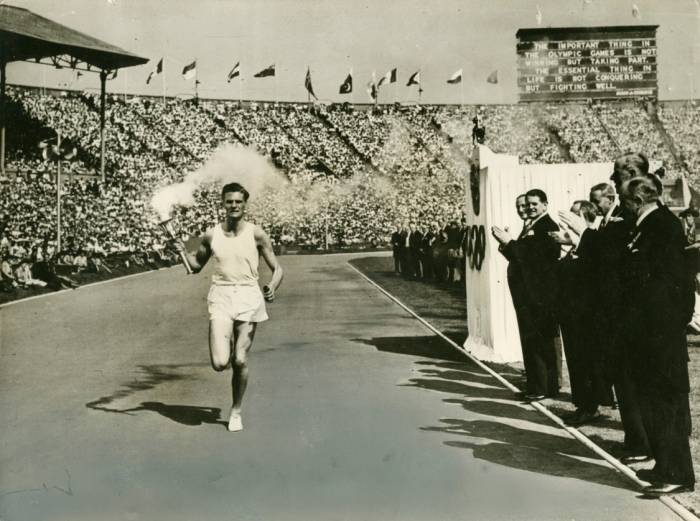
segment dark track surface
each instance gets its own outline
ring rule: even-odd
[[[206,276],[185,277],[179,267],[0,308],[0,517],[1,521],[166,520],[298,521],[331,520],[563,520],[678,519],[658,501],[641,501],[627,481],[563,431],[512,398],[512,394],[468,362],[459,360],[445,344],[351,270],[346,263],[350,255],[282,257],[287,276],[276,301],[268,309],[272,319],[260,327],[251,356],[251,379],[244,405],[244,432],[228,433],[222,420],[230,406],[229,376],[210,369],[207,349]]]

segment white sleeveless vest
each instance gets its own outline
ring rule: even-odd
[[[254,237],[254,231],[255,225],[246,222],[244,228],[235,236],[225,236],[221,223],[213,228],[211,250],[216,262],[216,267],[212,279],[213,285],[257,285],[258,277],[259,254]]]

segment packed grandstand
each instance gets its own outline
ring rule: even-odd
[[[485,143],[494,151],[518,155],[523,163],[596,162],[612,160],[620,151],[642,150],[662,164],[667,177],[686,175],[691,186],[700,185],[697,132],[700,127],[700,109],[692,102],[627,101],[538,103],[515,105],[368,105],[249,102],[110,95],[107,106],[106,180],[97,175],[100,151],[98,97],[94,93],[9,86],[7,165],[0,200],[0,253],[2,257],[4,289],[35,283],[30,267],[49,258],[78,270],[108,270],[112,259],[149,267],[171,262],[157,217],[148,203],[155,190],[198,168],[221,144],[236,143],[256,149],[287,176],[288,185],[251,201],[251,218],[268,231],[277,247],[316,250],[388,246],[395,223],[411,220],[421,227],[445,227],[460,220],[464,194],[465,158],[471,154],[473,119],[478,114],[486,130]],[[58,132],[77,149],[76,159],[63,163],[62,212],[62,251],[56,251],[56,206],[55,165],[44,160],[40,143]],[[184,235],[198,235],[217,219],[216,193],[220,187],[208,185],[196,192],[197,204],[176,211]],[[56,287],[70,283],[56,280]]]

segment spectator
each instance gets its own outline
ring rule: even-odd
[[[652,469],[639,474],[653,484],[644,490],[647,494],[660,495],[693,490],[695,480],[688,438],[691,429],[688,399],[689,388],[688,367],[688,353],[685,329],[692,316],[693,302],[693,284],[689,276],[683,256],[685,241],[682,228],[677,218],[658,206],[659,193],[653,181],[645,177],[637,177],[625,182],[622,189],[622,196],[625,206],[636,215],[636,233],[627,247],[628,253],[625,271],[627,275],[626,296],[628,304],[623,319],[623,338],[632,380],[639,395],[642,420],[648,437],[650,451],[657,464]]]
[[[558,324],[556,318],[557,284],[555,270],[560,251],[559,245],[548,233],[560,229],[547,213],[547,195],[539,189],[531,189],[526,194],[529,222],[518,239],[513,239],[507,231],[493,226],[493,234],[500,244],[499,249],[509,261],[509,283],[519,327],[527,380],[527,386],[523,396],[530,401],[537,401],[544,398],[557,396],[559,391],[559,377],[554,339],[557,335]]]

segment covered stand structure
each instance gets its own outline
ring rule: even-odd
[[[101,152],[100,157],[100,169],[103,180],[105,173],[105,106],[106,82],[108,75],[121,68],[145,64],[149,60],[128,52],[122,49],[50,20],[25,9],[12,6],[0,5],[0,172],[5,173],[5,128],[6,124],[5,105],[6,64],[15,61],[30,61],[59,68],[65,68],[99,73],[101,86],[100,123]]]

